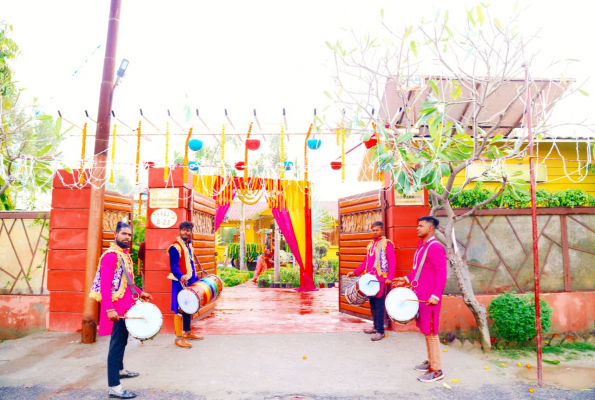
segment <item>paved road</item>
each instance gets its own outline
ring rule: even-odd
[[[126,388],[136,392],[144,399],[390,399],[398,398],[439,399],[595,399],[594,380],[579,382],[580,390],[568,390],[561,387],[536,388],[534,393],[528,393],[530,385],[516,365],[498,366],[501,361],[477,351],[448,347],[442,358],[447,378],[442,382],[423,384],[415,380],[418,374],[411,366],[425,358],[425,344],[420,334],[390,332],[387,339],[372,344],[366,335],[356,332],[331,333],[226,335],[209,335],[189,350],[173,347],[173,335],[160,335],[154,340],[141,344],[132,338],[126,352],[125,364],[128,369],[140,371],[141,377],[122,381]],[[106,398],[106,355],[108,338],[102,338],[93,345],[79,344],[80,334],[46,332],[0,343],[0,399],[92,399]],[[578,365],[589,371],[595,366],[595,361],[589,359],[561,364],[559,372],[568,367]]]

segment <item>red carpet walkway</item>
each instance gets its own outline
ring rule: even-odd
[[[199,333],[208,335],[223,334],[278,333],[337,332],[359,331],[372,323],[338,312],[338,288],[326,288],[311,292],[297,292],[292,289],[259,288],[249,282],[240,286],[225,288],[217,301],[214,311],[203,319],[193,321],[193,330]]]

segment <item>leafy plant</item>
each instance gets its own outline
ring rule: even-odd
[[[313,254],[316,259],[321,259],[325,257],[330,247],[330,243],[328,241],[321,239],[317,240],[315,240],[313,244]]]
[[[234,268],[230,267],[218,267],[217,272],[218,276],[222,279],[225,287],[229,287],[236,286],[245,282],[253,277],[253,271],[240,271]]]
[[[299,282],[299,271],[294,271],[292,267],[281,267],[280,270],[280,282],[287,283],[291,283],[293,284],[296,280],[296,278]]]
[[[237,243],[229,243],[227,247],[227,255],[229,259],[239,259],[240,255],[239,244]]]
[[[33,105],[22,105],[22,100],[19,104],[21,90],[13,79],[12,62],[19,53],[18,45],[9,36],[12,30],[12,26],[0,21],[0,107],[2,114],[0,121],[0,210],[7,210],[22,207],[33,209],[40,195],[52,189],[52,158],[60,155],[60,145],[69,129],[63,130],[61,117],[55,120],[49,115],[45,115],[35,104],[35,99]]]
[[[248,243],[247,245],[246,243],[246,252],[245,256],[247,262],[252,262],[256,261],[258,257],[262,254],[262,246],[259,244],[252,243]]]
[[[539,207],[567,207],[572,208],[582,206],[587,207],[591,207],[595,206],[595,197],[579,189],[571,189],[555,192],[550,192],[542,189],[536,190],[536,205]],[[517,186],[508,186],[500,195],[493,200],[483,205],[481,209],[489,209],[497,207],[514,209],[530,207],[530,195],[528,190]],[[457,188],[453,188],[453,194],[450,201],[453,208],[471,208],[494,195],[496,193],[483,187],[482,182],[477,182],[472,189],[464,190]]]
[[[488,315],[494,321],[492,326],[495,336],[509,342],[523,342],[536,337],[534,296],[514,295],[508,292],[493,299],[488,307]],[[544,300],[540,300],[542,331],[547,332],[551,326],[551,321],[552,309]]]
[[[132,221],[133,233],[132,249],[131,257],[135,266],[134,271],[134,282],[139,288],[143,288],[143,279],[141,274],[137,274],[137,270],[136,266],[138,262],[138,254],[139,248],[141,243],[145,241],[146,225],[146,218],[143,216],[137,218]]]
[[[245,258],[244,258],[246,262],[255,262],[262,252],[262,245],[253,243],[247,243],[246,246]],[[229,243],[227,249],[227,254],[229,259],[235,260],[239,260],[240,256],[240,247],[238,243]]]

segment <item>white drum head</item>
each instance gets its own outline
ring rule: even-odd
[[[132,336],[142,341],[153,338],[161,329],[163,319],[162,314],[158,307],[151,303],[139,301],[133,306],[132,306],[126,314],[125,324],[127,329]]]
[[[199,310],[200,304],[199,298],[195,292],[189,289],[183,289],[178,293],[177,298],[178,307],[184,312],[188,314],[194,314]]]
[[[415,317],[419,308],[419,303],[416,301],[407,301],[410,300],[417,300],[417,296],[411,289],[403,287],[399,287],[390,291],[386,298],[385,303],[386,310],[389,316],[394,320],[400,322],[405,322],[409,321]]]
[[[367,273],[361,276],[358,281],[358,287],[361,292],[367,296],[375,296],[379,292],[380,288],[380,284],[376,276]]]

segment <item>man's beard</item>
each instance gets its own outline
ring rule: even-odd
[[[118,246],[124,249],[127,249],[129,247],[129,243],[125,243],[120,241],[116,239],[115,241]]]

